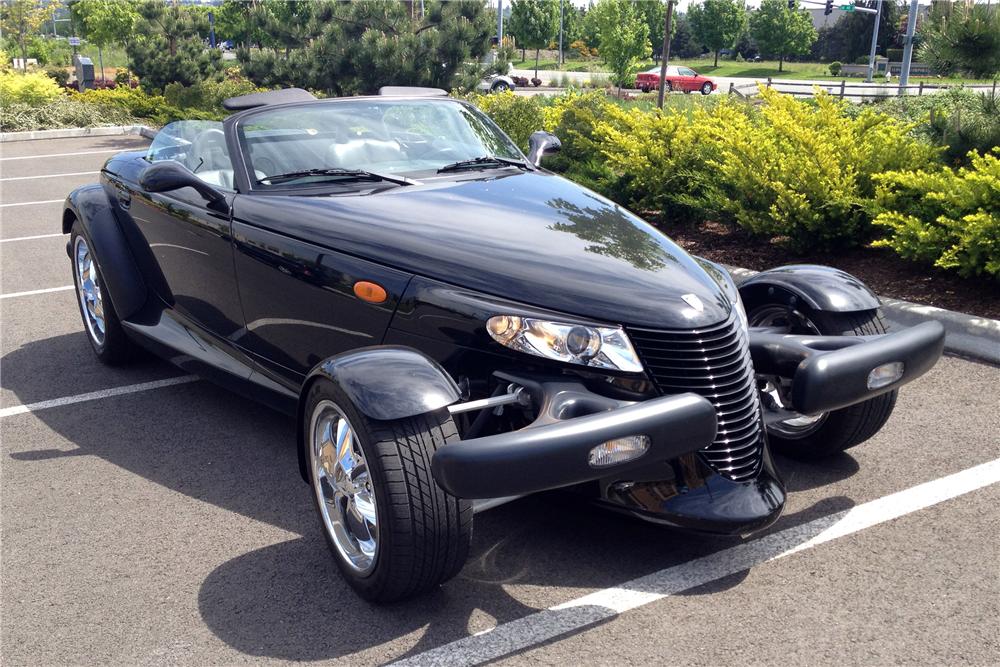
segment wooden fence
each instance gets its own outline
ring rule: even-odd
[[[774,81],[769,77],[765,82],[737,85],[730,82],[728,94],[746,98],[755,97],[759,92],[759,85],[799,97],[813,97],[817,88],[840,98],[855,101],[875,100],[900,95],[923,95],[925,91],[932,92],[937,89],[962,88],[984,91],[991,91],[995,96],[997,85],[995,81],[991,84],[932,84],[921,81],[918,85],[898,86],[900,85],[867,83],[863,84],[848,84],[846,80],[827,82],[804,82],[781,80]]]

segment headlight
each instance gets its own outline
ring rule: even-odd
[[[512,315],[498,315],[487,320],[487,329],[492,338],[505,346],[519,351],[554,360],[597,368],[601,368],[631,372],[642,372],[643,366],[622,327],[598,327],[552,322]]]

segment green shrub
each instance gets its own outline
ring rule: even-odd
[[[528,151],[528,140],[531,133],[543,128],[544,121],[542,113],[542,96],[520,96],[511,91],[486,95],[478,94],[469,95],[468,99],[493,119],[523,151]]]
[[[2,72],[0,76],[0,97],[5,105],[9,103],[20,103],[35,106],[42,105],[60,96],[63,92],[54,80],[42,72],[31,72],[24,74],[13,72]]]
[[[832,76],[838,76],[841,71],[843,66],[840,61],[832,61],[828,66],[829,71]]]
[[[74,94],[74,98],[82,102],[104,107],[114,107],[125,110],[130,116],[148,121],[154,125],[164,125],[172,121],[185,119],[194,120],[219,120],[225,115],[220,112],[208,112],[195,109],[182,109],[168,103],[165,97],[158,95],[151,95],[140,89],[117,87],[113,89],[91,90]]]
[[[204,81],[188,86],[178,83],[168,84],[164,89],[164,97],[170,105],[180,108],[190,108],[219,113],[223,112],[222,103],[225,99],[267,90],[256,86],[246,78],[237,75],[218,81]]]
[[[891,248],[904,258],[955,271],[964,277],[984,275],[1000,278],[1000,148],[985,155],[970,153],[971,167],[955,170],[945,167],[936,170],[894,171],[878,175],[878,205],[881,210],[874,223],[891,231],[888,238],[877,241],[874,245]]]
[[[986,154],[1000,144],[1000,98],[991,93],[978,93],[969,89],[956,87],[931,95],[894,97],[879,104],[877,110],[915,124],[914,134],[945,148],[941,156],[947,163],[953,165],[968,164],[967,154],[974,150],[980,154]]]
[[[69,82],[70,74],[68,70],[64,67],[56,65],[45,66],[44,73],[54,81],[61,87],[67,86]]]
[[[6,103],[0,106],[0,128],[6,132],[26,131],[63,128],[129,125],[135,124],[136,120],[123,108],[86,103],[63,95],[43,105],[31,105],[19,102]]]

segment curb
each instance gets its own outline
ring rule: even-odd
[[[132,125],[130,126],[115,126],[80,128],[70,128],[16,132],[0,133],[0,143],[48,139],[86,137],[114,136],[127,135],[140,135],[151,140],[155,135],[157,131],[143,125]]]
[[[979,317],[935,307],[880,296],[883,312],[886,318],[893,327],[910,327],[929,320],[938,321],[946,328],[945,351],[953,355],[1000,366],[1000,320]],[[727,267],[738,284],[759,272],[741,268]]]

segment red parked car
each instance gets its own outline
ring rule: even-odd
[[[688,93],[699,90],[703,95],[708,95],[718,87],[710,78],[699,74],[690,68],[682,66],[667,66],[665,88],[666,92],[681,91]],[[645,92],[658,89],[660,77],[660,67],[656,67],[645,72],[639,73],[636,80],[635,87]]]

